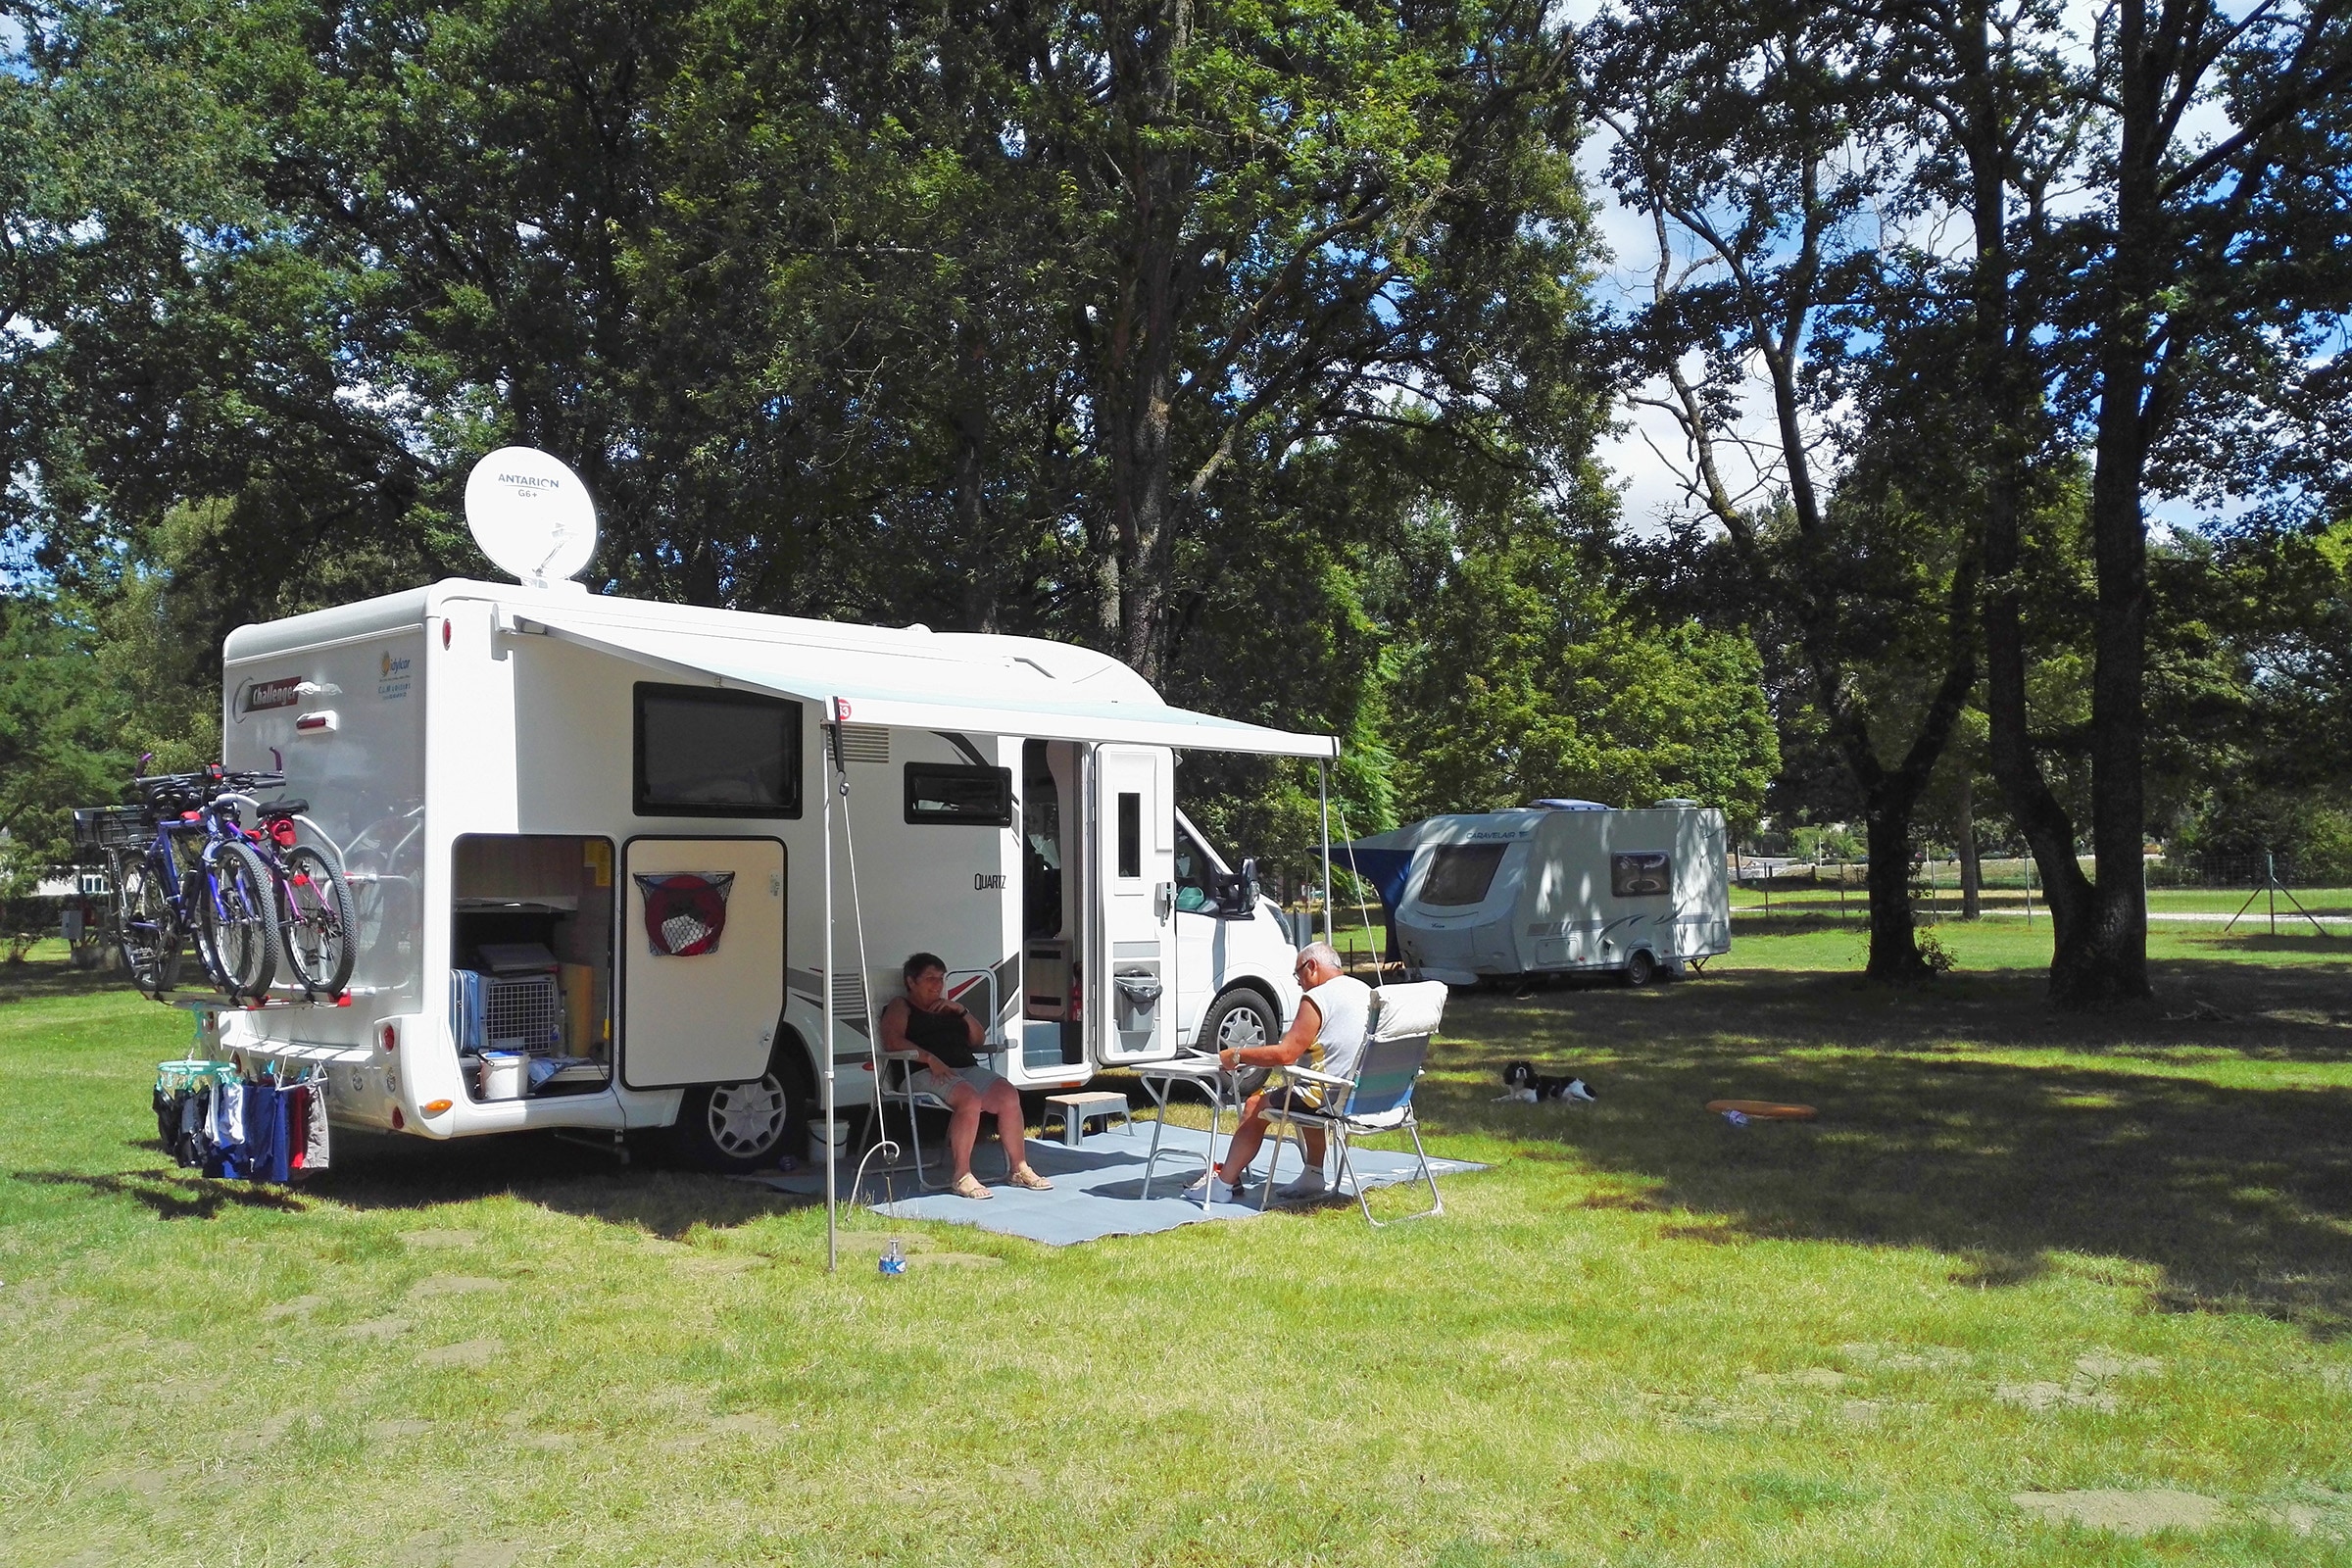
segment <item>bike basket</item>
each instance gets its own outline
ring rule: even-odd
[[[644,922],[652,956],[697,956],[716,952],[724,928],[727,903],[735,873],[640,873],[634,877],[645,899]]]
[[[143,848],[152,840],[156,829],[154,813],[137,806],[75,808],[73,814],[73,840],[77,851],[99,852],[111,849]]]

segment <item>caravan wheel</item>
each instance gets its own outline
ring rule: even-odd
[[[1269,1003],[1255,990],[1239,986],[1216,1000],[1206,1014],[1196,1037],[1202,1049],[1219,1051],[1244,1049],[1271,1044],[1281,1037],[1280,1019]]]
[[[700,1086],[686,1092],[672,1132],[677,1151],[687,1162],[704,1169],[738,1174],[772,1164],[785,1150],[787,1137],[804,1124],[808,1107],[775,1065],[761,1079],[738,1084]]]
[[[1651,983],[1658,973],[1658,964],[1653,955],[1647,950],[1637,950],[1630,955],[1622,972],[1626,984],[1631,987],[1642,987]]]

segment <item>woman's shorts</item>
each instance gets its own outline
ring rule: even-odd
[[[993,1086],[1004,1081],[1000,1075],[985,1067],[976,1065],[953,1070],[945,1075],[927,1068],[915,1073],[912,1082],[916,1092],[932,1095],[951,1103],[953,1088],[958,1081],[970,1085],[976,1095],[985,1096]]]

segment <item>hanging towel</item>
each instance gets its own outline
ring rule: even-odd
[[[286,1092],[270,1082],[248,1086],[246,1102],[248,1168],[248,1181],[285,1183],[290,1177]]]
[[[326,1096],[322,1086],[315,1084],[307,1087],[309,1112],[306,1127],[303,1166],[306,1171],[323,1170],[329,1166],[329,1143]]]
[[[305,1170],[309,1119],[311,1114],[312,1095],[307,1083],[287,1090],[289,1168],[293,1173]]]
[[[210,1090],[202,1090],[183,1095],[179,1107],[179,1120],[172,1148],[177,1165],[189,1168],[201,1166],[205,1156],[205,1122],[210,1103]]]

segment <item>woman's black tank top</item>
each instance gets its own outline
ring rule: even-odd
[[[926,1012],[908,1004],[904,1031],[909,1042],[954,1068],[967,1068],[977,1065],[963,1013],[954,1011]]]

